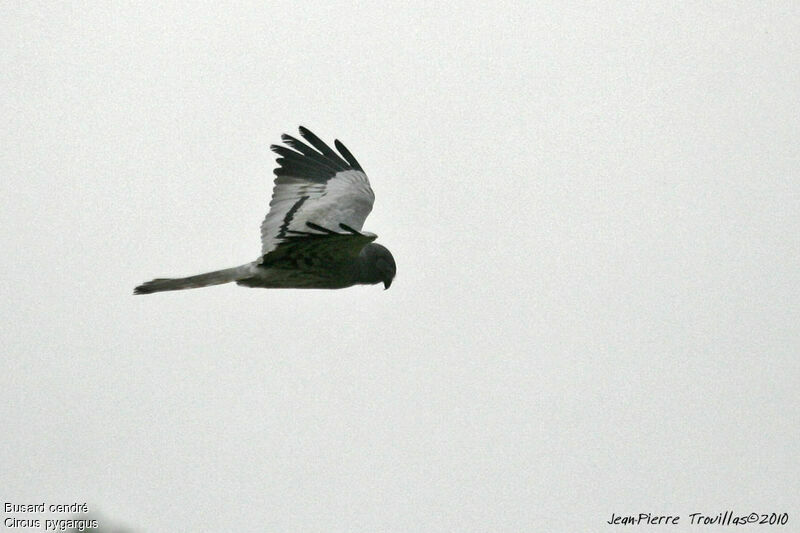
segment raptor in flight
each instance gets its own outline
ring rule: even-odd
[[[357,161],[345,146],[337,139],[334,144],[337,153],[306,128],[300,126],[299,131],[307,144],[289,135],[282,135],[282,141],[286,146],[272,145],[271,149],[278,154],[275,183],[268,213],[261,226],[262,250],[258,260],[239,266],[184,278],[154,279],[135,288],[133,293],[142,294],[202,287],[232,282],[249,287],[338,289],[360,284],[383,284],[387,290],[396,274],[395,260],[387,248],[373,242],[377,235],[360,231],[374,203],[374,195],[366,175]]]

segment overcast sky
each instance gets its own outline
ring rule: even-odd
[[[788,512],[794,524],[800,517],[800,462],[800,6],[790,2],[606,3],[401,2],[378,8],[331,2],[216,5],[3,2],[0,6],[1,219],[0,500],[20,503],[85,501],[109,520],[139,531],[607,531],[610,514],[691,514]],[[399,270],[393,287],[367,286],[337,291],[262,290],[228,286],[133,297],[132,287],[154,277],[190,275],[253,261],[260,251],[259,228],[271,193],[274,156],[268,146],[304,124],[326,141],[340,138],[368,172],[377,201],[364,227],[393,252]]]

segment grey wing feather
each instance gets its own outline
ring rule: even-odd
[[[300,133],[311,146],[289,135],[283,135],[282,140],[290,147],[273,145],[271,149],[281,156],[277,160],[279,165],[275,170],[276,177],[269,211],[261,226],[262,246],[262,256],[272,251],[294,231],[305,231],[307,222],[335,228],[341,223],[360,231],[374,203],[374,195],[366,175],[357,161],[338,139],[335,144],[341,155],[337,153],[306,128],[300,127]]]

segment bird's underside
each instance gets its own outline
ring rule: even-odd
[[[335,152],[308,130],[301,127],[300,132],[310,146],[288,135],[281,137],[290,148],[272,145],[272,149],[280,155],[270,209],[262,225],[262,256],[257,260],[240,266],[184,278],[158,278],[136,287],[133,293],[142,294],[202,287],[233,282],[246,287],[339,289],[359,284],[384,283],[385,289],[390,286],[396,270],[394,259],[386,248],[373,242],[376,235],[361,232],[361,228],[372,207],[374,196],[365,173],[350,152],[337,140],[335,144],[341,155]]]

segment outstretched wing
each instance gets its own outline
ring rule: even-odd
[[[302,125],[299,129],[302,136],[311,146],[289,135],[283,135],[282,140],[287,146],[274,145],[270,148],[280,156],[277,160],[279,165],[274,171],[276,177],[269,211],[261,226],[262,246],[262,256],[266,256],[292,235],[309,232],[307,223],[338,230],[342,224],[358,232],[373,207],[374,195],[366,175],[355,158],[339,140],[334,141],[338,154]]]

